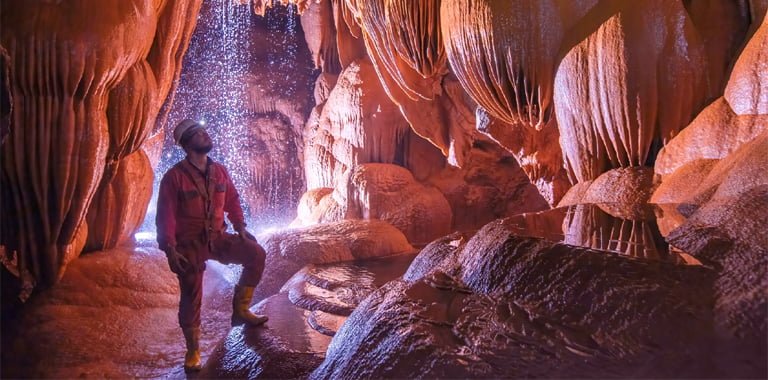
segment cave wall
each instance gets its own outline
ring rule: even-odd
[[[349,203],[357,194],[369,192],[350,179],[362,164],[389,164],[408,170],[415,184],[441,196],[450,207],[451,228],[471,228],[498,217],[556,206],[574,184],[580,192],[601,177],[627,173],[626,186],[663,185],[678,170],[711,170],[714,163],[701,161],[721,159],[762,134],[765,111],[765,0],[708,1],[520,0],[505,2],[486,0],[304,0],[278,2],[296,4],[304,34],[300,59],[315,67],[278,67],[296,75],[281,80],[276,70],[256,70],[268,63],[277,41],[255,36],[244,49],[267,53],[254,60],[249,72],[240,77],[243,134],[226,149],[243,149],[244,191],[254,201],[247,206],[260,211],[277,199],[275,183],[288,183],[291,201],[277,206],[280,211],[300,203],[296,224],[381,216],[370,203]],[[1,242],[6,265],[29,283],[53,284],[69,262],[85,249],[101,249],[125,242],[143,216],[154,169],[169,141],[164,130],[201,105],[193,101],[174,109],[173,98],[194,99],[195,91],[176,87],[201,78],[197,88],[213,89],[216,75],[182,77],[182,61],[203,4],[202,0],[82,1],[39,1],[3,3],[0,43],[3,99],[0,103],[3,213]],[[268,17],[278,1],[237,1]],[[314,92],[290,93],[284,80],[314,82]],[[207,91],[197,98],[226,97],[226,93]],[[402,224],[406,230],[418,220],[406,215]],[[428,240],[444,232],[440,229],[418,238]],[[391,175],[371,175],[382,182]]]
[[[145,165],[141,171],[147,171],[146,160],[128,158],[141,146],[154,124],[154,119],[170,91],[202,0],[192,1],[155,0],[109,1],[82,0],[63,2],[37,1],[2,3],[0,46],[7,66],[11,111],[9,131],[2,146],[2,188],[3,216],[0,235],[11,271],[19,275],[28,291],[35,283],[48,287],[60,278],[68,262],[77,257],[88,239],[94,247],[114,244],[124,227],[142,218],[141,212],[129,211],[133,197],[146,198],[146,186],[115,193],[112,186],[130,176],[135,165]],[[106,207],[91,211],[93,221],[103,212],[114,217],[88,227],[86,219],[93,200]],[[89,239],[88,229],[96,231]]]

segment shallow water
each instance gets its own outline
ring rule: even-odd
[[[346,318],[357,306],[364,299],[371,293],[384,284],[403,275],[416,255],[409,254],[369,260],[360,260],[327,264],[315,264],[306,266],[292,277],[285,285],[282,290],[288,294],[288,298],[295,305],[305,310],[321,312],[308,322],[326,335],[332,335],[336,330],[330,326],[340,326]],[[334,322],[330,323],[319,323],[321,319]]]

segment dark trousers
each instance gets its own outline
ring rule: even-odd
[[[265,264],[266,252],[258,243],[248,239],[243,239],[237,235],[225,233],[213,242],[210,255],[206,255],[208,247],[178,247],[179,253],[189,258],[207,257],[225,264],[243,264],[243,270],[238,284],[242,286],[251,287],[257,286],[261,279]],[[197,260],[189,260],[198,264],[183,273],[177,273],[181,292],[178,315],[179,323],[182,328],[190,328],[199,327],[201,319],[200,315],[202,300],[202,288],[203,276],[205,267]],[[189,250],[202,250],[197,252],[193,252]]]

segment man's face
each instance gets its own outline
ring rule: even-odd
[[[200,154],[206,154],[212,150],[213,144],[211,139],[207,132],[204,128],[196,128],[192,130],[187,132],[183,137],[186,141],[185,148]]]

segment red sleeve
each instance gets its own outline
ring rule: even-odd
[[[244,214],[241,207],[239,195],[227,171],[222,167],[225,177],[227,186],[225,198],[224,210],[227,214],[227,217],[232,224],[235,230],[238,230],[245,227]]]
[[[178,202],[178,186],[170,172],[166,174],[161,181],[158,195],[156,221],[157,233],[157,240],[160,248],[164,249],[168,246],[176,246],[176,238],[175,234],[176,228],[176,214]]]

